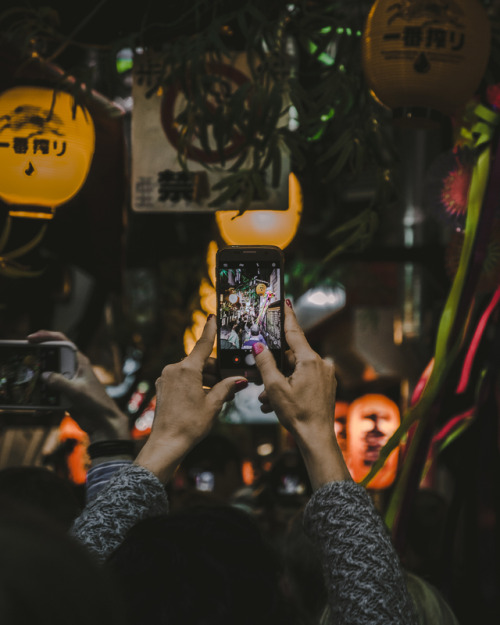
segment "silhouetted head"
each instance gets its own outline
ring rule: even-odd
[[[0,507],[7,507],[11,504],[21,504],[25,507],[29,507],[39,511],[46,515],[52,520],[61,524],[64,529],[68,529],[74,520],[81,512],[81,507],[72,485],[69,481],[49,469],[33,466],[23,466],[19,467],[8,467],[0,470]]]
[[[127,596],[133,625],[256,625],[290,625],[293,621],[287,611],[279,585],[280,573],[279,560],[264,539],[257,525],[247,513],[229,506],[203,507],[174,514],[145,520],[136,525],[106,563],[115,573]]]
[[[2,508],[0,515],[0,621],[3,625],[32,625],[36,623],[43,625],[128,625],[128,621],[121,596],[109,573],[96,563],[84,548],[69,536],[62,528],[31,508],[14,505],[8,509]]]

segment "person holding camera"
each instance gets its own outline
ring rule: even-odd
[[[334,367],[311,349],[289,305],[285,317],[285,332],[290,351],[288,355],[292,373],[288,377],[277,369],[273,356],[262,343],[256,343],[252,349],[266,389],[260,395],[263,412],[274,411],[282,424],[294,436],[305,463],[314,493],[306,507],[304,517],[305,530],[320,552],[328,592],[330,609],[334,622],[343,624],[382,623],[416,623],[416,616],[399,560],[386,529],[365,490],[352,480],[337,443],[334,430],[335,378]],[[182,362],[166,366],[157,382],[157,407],[151,435],[133,462],[118,471],[87,506],[73,526],[72,533],[104,562],[116,549],[130,548],[134,554],[143,542],[128,546],[126,535],[130,528],[139,528],[142,520],[167,515],[168,503],[164,486],[172,477],[180,461],[210,430],[225,401],[246,385],[246,379],[239,377],[227,378],[218,382],[207,392],[205,372],[210,370],[210,356],[216,333],[216,318],[209,317],[202,335],[192,352]],[[135,563],[146,562],[153,556],[161,559],[165,568],[169,564],[161,553],[149,554]],[[142,600],[168,602],[165,597],[143,596]],[[201,518],[199,531],[203,531]]]

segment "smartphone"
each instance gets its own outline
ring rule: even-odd
[[[218,250],[216,259],[217,305],[217,359],[221,378],[236,375],[245,376],[251,383],[262,384],[252,351],[252,345],[256,342],[265,343],[273,355],[280,371],[283,367],[284,339],[284,291],[283,287],[284,259],[282,250],[275,246],[261,245],[263,246],[229,246]]]
[[[49,410],[67,407],[67,401],[60,393],[49,388],[44,381],[41,374],[45,371],[53,371],[61,373],[68,378],[72,378],[76,372],[76,348],[72,343],[65,341],[51,341],[35,344],[20,340],[1,340],[0,345],[0,410],[6,411]]]

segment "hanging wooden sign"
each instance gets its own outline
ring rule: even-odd
[[[189,111],[190,94],[186,95],[186,84],[175,83],[165,88],[154,89],[162,68],[161,59],[152,52],[147,52],[134,57],[133,77],[132,156],[132,207],[134,211],[147,213],[166,212],[212,212],[220,210],[240,210],[241,198],[237,196],[229,198],[220,205],[211,205],[221,192],[213,187],[232,172],[231,168],[241,156],[246,140],[241,130],[235,125],[223,141],[223,148],[220,142],[220,125],[216,121],[224,106],[224,101],[247,83],[250,89],[250,72],[244,54],[238,53],[232,58],[225,57],[219,61],[206,63],[207,72],[215,88],[206,96],[203,108],[214,123],[200,125],[186,140],[184,122]],[[263,172],[269,197],[265,200],[252,201],[248,209],[286,210],[288,206],[288,177],[290,170],[290,157],[281,149],[281,172],[276,187],[271,184],[271,166]],[[251,169],[253,154],[249,151],[247,161],[239,162],[237,169]],[[279,123],[284,125],[288,124],[288,115],[284,115]],[[186,166],[181,165],[179,155]]]

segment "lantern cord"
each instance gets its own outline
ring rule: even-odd
[[[10,236],[12,225],[12,217],[8,216],[3,230],[0,236],[0,273],[9,277],[35,277],[42,274],[44,270],[32,270],[25,266],[15,260],[33,250],[41,241],[45,235],[47,228],[47,224],[44,224],[39,231],[30,241],[16,249],[6,253],[2,253],[6,246]]]

